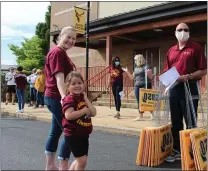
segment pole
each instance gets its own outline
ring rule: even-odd
[[[90,1],[87,1],[87,17],[86,32],[86,93],[88,96],[88,74],[89,60],[89,26],[90,12]]]

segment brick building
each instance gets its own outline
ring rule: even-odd
[[[207,28],[207,2],[138,2],[90,2],[90,16],[89,37],[90,41],[89,62],[89,67],[103,66],[99,68],[103,68],[108,66],[111,60],[112,56],[119,56],[121,59],[122,65],[127,66],[131,71],[133,68],[133,55],[137,53],[143,53],[149,64],[157,68],[157,73],[160,72],[163,66],[167,51],[172,45],[176,43],[176,39],[174,33],[176,25],[181,22],[185,22],[189,24],[192,39],[198,42],[203,46],[206,52]],[[57,35],[64,26],[73,25],[73,7],[77,6],[82,8],[86,8],[88,2],[51,2],[52,7],[51,10],[51,39],[52,41],[52,36]],[[70,57],[77,67],[85,67],[85,38],[83,35],[79,35],[77,40],[76,47],[68,51]],[[51,40],[51,48],[54,44]]]
[[[121,60],[122,65],[132,71],[134,67],[134,55],[139,53],[144,55],[149,65],[157,68],[157,74],[161,72],[162,70],[168,49],[177,42],[175,35],[175,28],[179,23],[184,22],[188,24],[190,28],[190,33],[191,39],[201,44],[204,50],[204,53],[207,53],[207,2],[138,2],[93,2],[90,3],[89,45],[89,78],[91,78],[88,85],[91,93],[96,92],[96,97],[100,96],[98,92],[102,92],[106,90],[108,73],[105,68],[109,66],[113,56],[119,56]],[[74,6],[86,9],[87,5],[87,2],[51,2],[51,47],[54,46],[53,40],[57,37],[63,27],[71,25],[73,26],[73,18]],[[75,47],[67,52],[72,60],[78,68],[78,69],[85,77],[86,53],[85,35],[78,35]],[[128,95],[133,89],[133,82],[126,76],[124,79],[124,90],[128,100]],[[98,105],[108,105],[112,103],[111,96],[108,96],[111,98],[104,101],[100,101]],[[206,93],[206,78],[204,77],[201,82],[202,91]],[[133,107],[127,103],[122,103],[123,107],[130,107],[137,108],[136,102]]]

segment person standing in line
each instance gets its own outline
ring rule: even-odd
[[[23,67],[19,66],[18,68],[17,66],[17,72],[14,76],[15,81],[16,85],[16,92],[18,100],[18,107],[19,111],[18,109],[17,113],[22,113],[24,112],[25,98],[25,91],[27,83],[27,78],[25,74],[23,74]]]
[[[72,152],[75,158],[75,160],[71,165],[69,170],[84,170],[86,166],[89,146],[89,136],[91,133],[93,128],[91,118],[96,115],[96,108],[92,104],[84,91],[85,90],[84,86],[84,82],[83,78],[79,72],[72,71],[66,79],[66,83],[68,88],[68,94],[63,100],[62,108],[63,112],[63,120],[62,124],[64,129],[64,139],[63,143],[64,143],[62,150],[59,155],[60,163],[59,170],[68,170],[68,161],[70,157],[70,152]]]
[[[166,64],[163,71],[164,72],[168,70],[173,67],[176,68],[180,76],[178,80],[177,79],[178,84],[169,90],[170,111],[172,127],[173,145],[173,149],[172,154],[165,159],[168,162],[174,162],[181,159],[180,138],[179,133],[183,128],[183,117],[186,124],[186,128],[189,129],[188,124],[190,120],[193,127],[196,127],[195,118],[197,119],[198,99],[193,99],[194,111],[193,113],[192,111],[189,117],[187,114],[186,98],[184,84],[188,82],[190,90],[192,96],[197,96],[199,95],[197,86],[197,82],[204,76],[207,74],[207,65],[206,58],[201,47],[198,43],[189,40],[190,34],[188,25],[184,23],[180,23],[176,28],[175,35],[178,41],[179,42],[168,50],[167,55],[167,59]]]
[[[36,69],[35,67],[32,71],[32,74],[27,77],[27,80],[30,85],[30,105],[29,103],[28,107],[31,107],[35,105],[36,103],[36,90],[34,86],[35,84],[35,82],[38,76],[36,73]]]
[[[75,44],[76,40],[76,33],[73,27],[69,26],[63,28],[60,33],[59,38],[58,45],[51,49],[47,55],[45,59],[45,64],[44,68],[46,79],[46,88],[45,93],[44,102],[48,109],[52,113],[52,117],[51,130],[47,140],[45,149],[46,159],[46,166],[45,170],[58,170],[55,164],[55,156],[57,149],[59,139],[63,131],[62,122],[63,117],[62,112],[62,108],[61,103],[66,95],[66,91],[65,80],[68,74],[77,68],[75,66],[67,55],[67,50],[72,48]],[[61,144],[60,150],[63,148]]]
[[[152,82],[151,84],[152,78],[153,78],[152,73],[150,69],[151,69],[146,63],[144,56],[141,54],[139,54],[134,57],[134,58],[136,66],[134,70],[133,75],[132,75],[129,73],[127,68],[125,69],[123,69],[127,74],[130,79],[134,79],[134,84],[135,96],[137,100],[139,115],[136,119],[133,120],[138,121],[143,120],[143,111],[140,111],[139,106],[139,100],[140,88],[146,88],[145,73],[147,70],[147,89],[151,89],[152,87]],[[152,113],[151,115],[151,121],[153,118]]]
[[[15,84],[14,78],[15,72],[13,67],[11,67],[10,70],[10,72],[6,73],[5,77],[5,81],[7,81],[7,87],[6,100],[5,104],[7,105],[8,104],[10,95],[12,95],[12,104],[15,105],[15,96],[16,90],[15,86],[16,88],[16,82]]]
[[[35,104],[34,108],[38,108],[40,104],[42,109],[44,106],[44,99],[45,83],[45,76],[42,70],[38,69],[37,72],[37,73],[39,76],[36,80],[35,84],[35,88],[37,92],[36,95],[36,100],[37,98],[36,102],[36,106]]]

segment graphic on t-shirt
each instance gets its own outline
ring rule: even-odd
[[[111,77],[115,78],[119,76],[120,72],[119,70],[115,69],[113,71],[112,69],[111,76]]]
[[[77,123],[78,124],[85,127],[88,127],[92,125],[91,118],[90,116],[86,115],[85,115],[76,121]],[[77,106],[77,110],[83,109],[83,108],[87,106],[85,101],[80,101],[82,102],[79,102]]]

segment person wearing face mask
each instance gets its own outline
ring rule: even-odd
[[[112,60],[112,65],[110,71],[110,75],[109,80],[108,87],[112,86],[112,90],[114,98],[115,104],[116,109],[117,113],[114,117],[118,119],[120,118],[120,112],[121,102],[121,98],[119,94],[122,90],[123,92],[123,72],[122,68],[120,64],[120,58],[118,57],[114,57]]]
[[[139,98],[140,88],[146,88],[145,71],[147,71],[147,89],[151,89],[152,88],[152,84],[151,81],[153,77],[152,73],[150,69],[151,69],[146,63],[144,56],[141,54],[139,54],[134,57],[134,58],[136,66],[132,75],[129,73],[127,68],[125,69],[123,69],[127,74],[130,79],[134,79],[135,89],[134,87],[135,93],[135,95],[137,100],[139,116],[135,119],[133,120],[138,121],[143,120],[143,111],[140,111],[139,106]],[[151,116],[151,121],[153,118],[151,114]]]
[[[51,130],[48,137],[45,148],[46,160],[46,166],[45,170],[58,170],[55,164],[55,158],[58,145],[59,139],[63,131],[62,122],[63,117],[62,112],[62,107],[61,103],[66,95],[65,79],[70,72],[76,69],[75,65],[71,61],[67,54],[67,50],[71,49],[75,45],[76,39],[76,33],[73,27],[69,26],[63,28],[60,33],[59,38],[58,45],[51,49],[48,53],[45,59],[45,64],[44,68],[46,81],[45,82],[45,93],[44,102],[48,109],[52,114]],[[60,152],[64,146],[64,141],[63,138],[60,147]],[[64,158],[59,158],[60,160],[64,160]]]
[[[177,67],[176,68],[180,75],[179,79],[177,80],[179,83],[171,89],[169,93],[170,109],[172,126],[173,144],[173,149],[172,154],[165,159],[168,162],[173,162],[181,158],[180,145],[179,131],[183,129],[183,117],[185,120],[186,128],[188,124],[188,120],[189,118],[194,126],[194,114],[197,119],[198,99],[194,99],[193,102],[195,113],[191,112],[191,118],[187,116],[186,100],[185,95],[184,82],[188,81],[190,89],[192,96],[198,95],[197,85],[197,81],[201,79],[205,75],[207,74],[207,63],[206,58],[203,51],[201,47],[198,43],[194,42],[189,39],[190,35],[189,28],[186,23],[180,23],[176,28],[175,35],[178,41],[178,43],[169,49],[165,66],[163,72],[168,70],[173,67]]]

